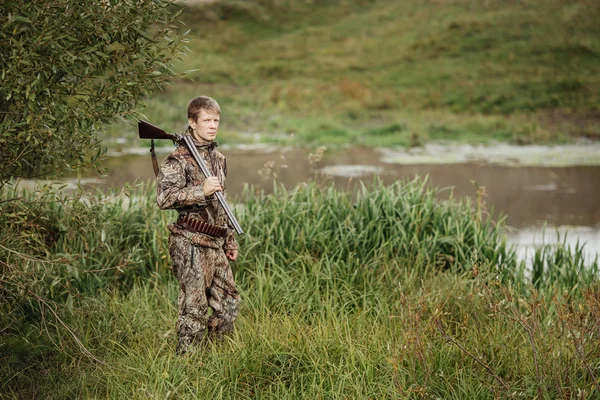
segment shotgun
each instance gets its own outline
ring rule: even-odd
[[[154,139],[164,139],[171,140],[175,143],[186,146],[201,170],[204,176],[207,178],[212,176],[206,164],[198,152],[190,136],[188,135],[182,135],[170,134],[159,128],[147,122],[139,120],[138,124],[139,136],[142,139],[152,139],[151,150],[153,157],[153,166],[156,174],[158,171],[158,166],[154,152]],[[219,190],[215,194],[220,204],[223,208],[231,224],[239,235],[244,233],[223,195]]]

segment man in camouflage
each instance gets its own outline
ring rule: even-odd
[[[224,210],[220,205],[214,193],[221,190],[225,196],[227,168],[225,158],[216,148],[217,144],[215,140],[220,122],[220,107],[213,98],[202,96],[191,100],[188,106],[188,129],[186,133],[191,136],[198,151],[214,177],[205,178],[186,146],[179,146],[164,160],[157,178],[157,201],[160,209],[177,209],[179,216],[177,222],[167,225],[171,233],[169,240],[169,251],[173,264],[173,270],[180,284],[177,329],[178,339],[177,352],[186,353],[194,343],[199,344],[208,337],[218,337],[231,332],[238,312],[240,299],[228,260],[235,261],[238,254],[238,246]],[[197,225],[200,220],[212,228],[203,231],[192,228]]]

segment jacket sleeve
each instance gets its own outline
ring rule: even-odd
[[[231,224],[228,218],[226,218],[228,230],[227,236],[226,234],[225,239],[223,246],[223,249],[228,250],[238,250],[238,245],[237,241],[235,237],[235,230]],[[223,172],[225,180],[227,176],[227,167],[226,160],[223,160]],[[223,194],[226,199],[226,182],[223,182]]]
[[[231,225],[229,221],[227,221],[228,230],[228,234],[225,236],[225,240],[223,245],[223,249],[228,250],[236,250],[238,249],[238,245],[237,241],[235,237],[235,231],[233,227]]]
[[[203,185],[193,186],[186,186],[187,182],[184,165],[175,157],[170,156],[164,161],[157,178],[157,201],[159,208],[164,209],[181,208],[195,205],[206,206],[208,202],[204,195]]]

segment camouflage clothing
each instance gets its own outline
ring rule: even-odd
[[[187,351],[192,343],[203,340],[207,333],[216,336],[231,332],[239,307],[239,295],[234,282],[232,272],[224,251],[237,248],[234,231],[228,222],[227,217],[215,195],[205,197],[203,191],[204,177],[200,169],[185,146],[180,146],[164,160],[157,178],[157,202],[161,209],[176,209],[181,216],[187,215],[210,224],[228,228],[226,237],[215,237],[197,232],[192,232],[177,223],[168,224],[168,228],[171,232],[169,240],[169,250],[173,263],[173,270],[180,284],[178,307],[179,314],[177,323],[178,343],[178,351],[183,352]],[[206,163],[212,174],[218,178],[225,192],[225,183],[227,172],[225,157],[214,148],[216,143],[200,144],[194,140],[199,153]],[[213,312],[209,318],[209,307]]]

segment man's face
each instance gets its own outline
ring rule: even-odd
[[[197,121],[189,120],[190,127],[194,130],[194,135],[197,140],[207,142],[213,141],[216,138],[220,120],[220,114],[216,112],[209,111],[201,108]]]

